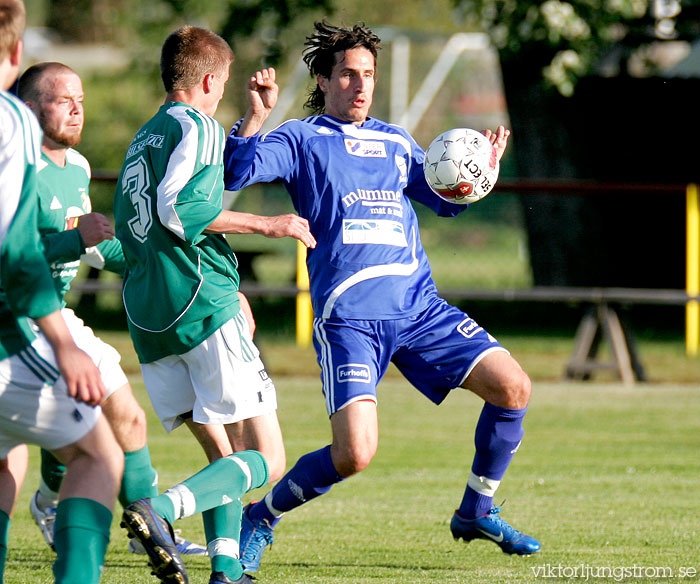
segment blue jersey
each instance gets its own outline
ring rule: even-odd
[[[299,215],[307,219],[318,246],[307,254],[313,310],[319,318],[339,317],[353,319],[397,319],[421,313],[438,296],[429,263],[421,242],[416,215],[409,198],[424,204],[441,216],[454,216],[467,206],[446,203],[430,190],[423,175],[424,152],[404,129],[372,118],[357,126],[324,115],[288,121],[270,132],[247,138],[236,137],[237,124],[228,136],[224,158],[226,189],[237,190],[254,183],[279,181],[285,186]]]

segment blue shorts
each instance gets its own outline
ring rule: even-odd
[[[367,320],[332,318],[314,319],[314,343],[317,353],[328,414],[333,414],[355,401],[367,399],[377,402],[376,387],[391,361],[415,387],[436,404],[441,403],[452,389],[460,386],[479,361],[492,351],[506,351],[494,338],[465,313],[438,297],[423,313],[402,319],[386,320]]]

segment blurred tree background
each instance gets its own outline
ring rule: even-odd
[[[546,0],[542,2],[523,2],[512,0],[455,0],[466,24],[487,31],[499,52],[506,99],[512,127],[516,174],[519,178],[577,179],[645,184],[681,184],[698,180],[695,139],[700,127],[696,106],[700,91],[700,59],[691,59],[700,33],[700,4],[695,0]],[[656,195],[623,196],[607,191],[595,196],[553,195],[544,191],[522,197],[535,285],[612,286],[660,288],[683,288],[684,282],[685,203],[681,195],[661,199]],[[686,58],[689,65],[682,69],[673,66]]]
[[[290,81],[312,22],[327,15],[333,23],[352,24],[360,20],[381,32],[387,42],[380,58],[373,114],[388,120],[391,40],[395,34],[406,34],[412,42],[409,93],[413,96],[450,36],[462,32],[487,32],[495,49],[462,57],[413,133],[424,148],[439,131],[458,126],[482,128],[505,122],[513,129],[512,144],[502,166],[501,177],[669,183],[697,180],[695,136],[700,128],[696,107],[700,76],[700,66],[681,77],[672,65],[687,58],[700,33],[700,3],[695,0],[410,0],[231,0],[224,2],[209,0],[26,0],[30,25],[46,31],[52,48],[40,58],[62,60],[80,72],[86,89],[86,128],[80,149],[97,169],[118,169],[132,136],[163,101],[158,68],[159,49],[167,33],[188,22],[218,31],[234,47],[236,62],[217,119],[228,128],[245,110],[244,83],[250,73],[264,65],[276,65],[281,88]],[[520,287],[532,285],[683,287],[684,211],[682,196],[662,201],[650,196],[624,197],[610,193],[593,196],[555,195],[544,190],[537,194],[491,196],[472,208],[460,222],[439,222],[420,210],[425,245],[445,250],[444,261],[433,261],[439,286]],[[238,197],[235,208],[268,214],[290,211],[288,199],[272,187],[260,186]],[[254,260],[285,282],[291,277],[272,255]],[[111,186],[93,185],[96,209],[111,207]],[[269,243],[245,239],[235,245],[265,248]],[[481,259],[486,269],[500,266],[492,278],[476,266]],[[300,105],[290,109],[288,117],[305,115]],[[442,280],[442,274],[458,277],[454,284]],[[468,269],[464,266],[464,248],[470,251]]]
[[[281,86],[300,56],[304,38],[312,29],[312,22],[327,15],[336,21],[351,24],[361,20],[373,27],[390,25],[426,32],[449,34],[461,30],[454,17],[455,11],[449,0],[403,2],[399,0],[386,0],[382,2],[351,2],[343,0],[236,0],[225,2],[213,0],[53,0],[26,0],[30,26],[45,28],[59,50],[62,44],[83,47],[69,53],[75,63],[70,63],[82,76],[86,94],[86,126],[81,149],[96,169],[115,169],[120,167],[126,147],[140,125],[148,119],[163,99],[158,67],[160,47],[169,32],[185,24],[204,26],[221,34],[233,46],[236,58],[226,96],[216,117],[225,127],[231,125],[245,110],[244,82],[251,73],[262,66],[278,66]],[[108,46],[110,52],[99,66],[91,57],[94,47]],[[57,49],[56,57],[66,54]]]
[[[160,46],[168,32],[186,23],[205,26],[220,33],[233,47],[238,57],[220,117],[224,124],[240,115],[246,103],[241,87],[250,72],[266,64],[279,67],[282,83],[300,54],[304,37],[311,29],[312,20],[328,15],[333,21],[351,24],[360,20],[372,27],[392,27],[447,38],[455,32],[485,30],[498,50],[507,83],[516,84],[523,101],[548,105],[553,93],[571,96],[580,77],[649,77],[655,75],[670,51],[681,50],[700,35],[700,3],[694,0],[550,0],[525,2],[512,0],[385,0],[381,2],[337,0],[148,0],[26,0],[30,25],[47,29],[58,46],[65,43],[85,47],[72,54],[91,64],[89,71],[80,71],[86,84],[88,124],[83,147],[96,168],[119,168],[125,143],[162,97],[157,64]],[[114,59],[105,58],[100,68],[89,58],[93,46],[110,47]],[[115,147],[93,148],[93,143],[115,143]]]

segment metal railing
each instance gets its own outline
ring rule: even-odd
[[[700,209],[697,185],[683,183],[659,184],[624,182],[599,182],[587,180],[540,179],[513,179],[501,178],[493,191],[502,193],[594,196],[610,194],[636,196],[645,194],[686,196],[686,289],[567,287],[538,286],[514,289],[481,289],[440,287],[440,295],[448,299],[463,300],[535,301],[540,302],[648,304],[685,305],[686,309],[685,329],[686,351],[689,356],[696,356],[700,347]],[[297,341],[303,345],[310,343],[313,313],[310,306],[304,249],[301,245],[296,256],[296,278],[294,283],[270,285],[247,281],[242,282],[241,290],[248,295],[255,297],[297,297]],[[117,289],[120,284],[86,280],[73,285],[76,289],[84,293],[95,293],[109,289]],[[94,181],[116,182],[117,172],[95,170],[92,177]]]

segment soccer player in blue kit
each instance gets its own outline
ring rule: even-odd
[[[424,152],[404,129],[369,117],[376,77],[376,58],[380,39],[364,26],[336,27],[324,21],[315,23],[315,32],[307,38],[304,60],[318,84],[306,103],[315,115],[301,120],[290,120],[262,136],[258,131],[276,104],[278,93],[274,68],[258,71],[248,82],[249,109],[228,135],[225,156],[225,185],[233,191],[254,183],[278,181],[285,186],[299,215],[307,219],[318,244],[307,255],[314,315],[314,340],[332,432],[332,444],[303,456],[261,501],[245,507],[240,545],[241,560],[248,572],[257,571],[264,548],[273,541],[273,530],[283,514],[327,492],[335,484],[365,469],[376,453],[378,441],[377,384],[391,362],[429,399],[439,405],[451,390],[460,386],[473,392],[485,401],[475,432],[476,451],[462,501],[452,517],[451,530],[455,539],[486,539],[495,542],[506,553],[527,556],[540,550],[540,542],[507,524],[492,499],[523,436],[522,424],[531,392],[530,380],[515,359],[471,317],[439,297],[421,241],[416,216],[409,198],[424,204],[441,216],[455,216],[466,207],[443,201],[430,190],[423,175]],[[510,132],[501,127],[485,132],[501,158]]]

